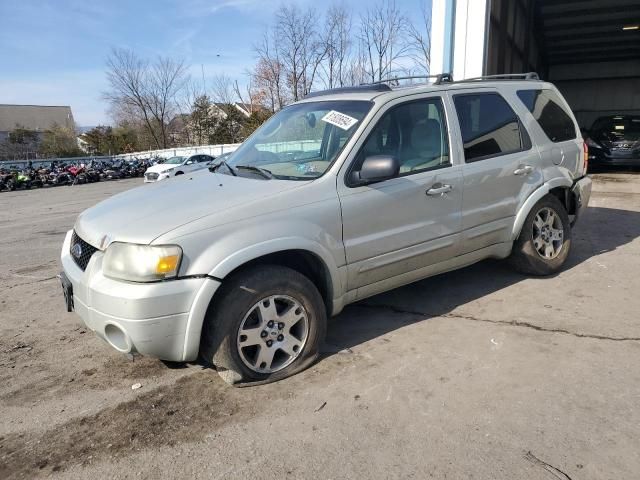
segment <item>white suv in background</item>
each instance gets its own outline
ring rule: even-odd
[[[197,154],[189,156],[177,156],[169,158],[166,162],[149,167],[144,174],[144,182],[149,183],[188,173],[208,167],[211,162],[215,160],[215,157],[204,154]]]

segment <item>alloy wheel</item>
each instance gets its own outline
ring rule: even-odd
[[[564,230],[561,218],[552,208],[544,207],[537,212],[533,222],[533,244],[536,251],[543,259],[548,260],[556,258],[560,253],[564,244]]]
[[[240,325],[237,336],[237,350],[242,361],[248,368],[255,372],[269,374],[284,369],[299,357],[303,350],[309,334],[309,319],[307,311],[300,302],[293,298],[285,295],[272,295],[259,301],[250,308]]]

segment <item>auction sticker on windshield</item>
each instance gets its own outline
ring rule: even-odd
[[[322,121],[329,123],[338,127],[344,130],[347,130],[357,123],[359,121],[355,118],[351,117],[347,115],[334,110],[330,110],[322,119]]]

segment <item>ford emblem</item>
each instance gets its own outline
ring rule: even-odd
[[[78,243],[77,243],[72,246],[71,252],[74,257],[79,259],[81,257],[82,253],[82,248],[80,244]]]

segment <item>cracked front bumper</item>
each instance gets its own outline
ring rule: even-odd
[[[170,361],[191,361],[197,358],[203,321],[209,302],[221,283],[209,278],[191,278],[152,283],[137,283],[114,280],[104,276],[102,272],[103,251],[96,251],[91,258],[85,271],[80,270],[70,253],[72,231],[68,231],[62,248],[61,261],[65,276],[71,285],[74,310],[88,327],[115,349],[123,353],[139,353]]]

